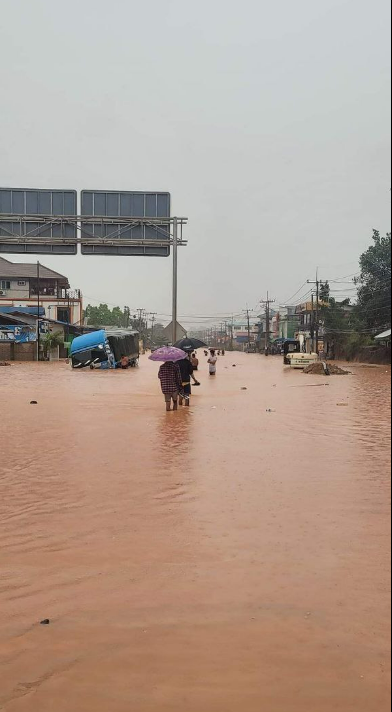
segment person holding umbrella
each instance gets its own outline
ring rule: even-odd
[[[178,363],[186,357],[186,353],[179,349],[172,347],[162,347],[154,352],[149,358],[151,361],[164,361],[159,370],[158,375],[161,385],[162,392],[165,400],[167,413],[171,410],[171,404],[173,401],[173,411],[178,410],[178,399],[183,390],[181,372]]]
[[[194,376],[194,368],[192,364],[191,353],[187,353],[185,358],[177,362],[181,373],[182,385],[182,390],[180,393],[179,403],[182,405],[185,398],[185,405],[189,407],[190,403],[191,391],[191,381],[192,379],[195,385],[200,385]]]
[[[174,344],[175,347],[187,352],[191,353],[201,348],[205,348],[207,345],[206,343],[198,339],[192,338],[185,337],[187,338],[182,339],[178,341]]]

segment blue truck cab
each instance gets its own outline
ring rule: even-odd
[[[71,346],[71,360],[73,368],[90,368],[113,369],[119,367],[123,358],[128,358],[130,366],[136,366],[139,358],[139,332],[126,329],[118,329],[108,330],[103,329],[88,333],[74,339]]]

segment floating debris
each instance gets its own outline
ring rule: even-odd
[[[315,362],[306,367],[303,372],[306,374],[317,375],[323,375],[321,376],[330,375],[348,375],[351,373],[333,364],[328,364],[321,362]]]

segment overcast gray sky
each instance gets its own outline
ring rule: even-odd
[[[180,249],[180,315],[196,315],[237,312],[247,305],[254,307],[267,290],[280,302],[290,297],[320,264],[322,277],[348,275],[357,271],[357,258],[370,241],[372,229],[390,230],[390,1],[384,0],[171,0],[0,0],[0,97],[0,185],[14,187],[171,191],[174,213],[189,216],[188,247]],[[162,259],[77,257],[42,258],[43,263],[68,275],[73,285],[82,289],[87,298],[170,314],[170,260]]]

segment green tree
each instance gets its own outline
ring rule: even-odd
[[[124,307],[123,311],[119,306],[110,309],[107,304],[101,304],[97,307],[88,305],[85,310],[84,315],[87,321],[87,325],[101,327],[108,326],[138,329],[138,322],[136,316],[131,313],[129,307]]]
[[[391,325],[391,233],[387,233],[383,238],[378,230],[373,230],[373,243],[361,256],[360,261],[361,273],[356,282],[359,286],[357,316],[367,328],[378,330]]]
[[[325,282],[320,284],[321,318],[323,323],[325,336],[329,351],[340,357],[352,358],[357,350],[368,341],[361,333],[361,325],[358,320],[355,307],[350,304],[350,299],[346,299],[340,302],[331,296],[329,283]]]
[[[320,301],[324,304],[330,303],[329,302],[330,298],[330,286],[328,281],[324,282],[320,282],[320,290],[319,295]]]
[[[48,357],[51,351],[52,351],[64,343],[64,339],[63,335],[59,332],[47,332],[41,340],[41,343],[43,350],[45,358],[49,358]]]
[[[335,344],[343,344],[347,337],[347,333],[351,328],[351,312],[349,299],[339,302],[334,298],[330,296],[330,286],[328,282],[320,284],[320,297],[321,305],[320,310],[326,336],[332,339]]]

